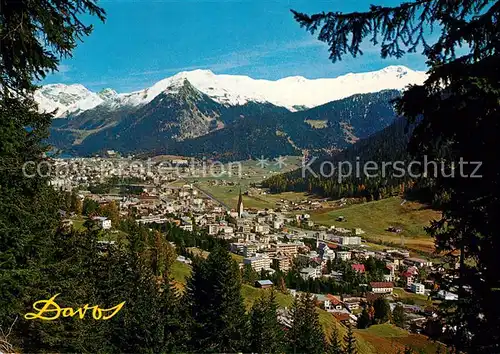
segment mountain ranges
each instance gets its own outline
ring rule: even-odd
[[[176,93],[161,93],[148,104],[138,107],[123,107],[117,110],[108,110],[98,107],[73,116],[53,120],[49,142],[54,146],[75,155],[85,156],[113,149],[123,154],[146,153],[171,154],[212,158],[221,160],[238,159],[261,156],[274,157],[280,155],[301,155],[304,150],[315,151],[342,150],[353,143],[387,127],[395,120],[396,116],[391,100],[399,96],[399,90],[389,90],[373,93],[356,95],[309,109],[293,112],[269,103],[248,102],[238,106],[226,106],[216,102],[185,81]]]
[[[400,96],[400,89],[388,89],[375,92],[353,94],[347,97],[341,92],[326,93],[324,97],[343,97],[332,101],[311,107],[304,104],[312,101],[310,97],[300,98],[300,94],[295,96],[296,105],[292,105],[286,95],[289,90],[283,90],[283,96],[272,93],[266,94],[273,99],[257,97],[253,91],[246,95],[231,93],[227,81],[215,88],[209,83],[200,85],[199,72],[196,76],[178,75],[145,90],[127,94],[119,94],[109,89],[97,93],[83,92],[83,86],[77,85],[58,94],[62,86],[47,87],[39,94],[46,109],[63,108],[63,113],[53,120],[49,142],[55,148],[76,156],[86,156],[114,150],[122,154],[169,154],[202,157],[224,161],[262,157],[271,158],[281,155],[301,155],[307,152],[317,155],[328,154],[342,150],[382,130],[392,124],[398,118],[391,101]],[[405,72],[398,69],[381,71],[385,75],[399,74],[395,80],[385,86],[400,87],[405,79]],[[384,86],[376,80],[383,80],[377,72],[367,78],[363,75],[361,80],[375,87]],[[293,78],[291,85],[309,85],[313,82],[336,79],[320,79],[307,82]],[[282,79],[272,83],[276,84],[283,80],[289,85],[290,79]],[[219,77],[213,74],[207,80]],[[191,81],[197,82],[196,87]]]

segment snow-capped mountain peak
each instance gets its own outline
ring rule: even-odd
[[[112,98],[118,95],[118,93],[114,90],[110,88],[106,88],[102,90],[97,94],[104,100],[107,100]]]
[[[65,85],[63,84],[52,84],[44,86],[35,92],[34,99],[38,103],[40,111],[51,112],[56,111],[54,117],[58,118],[63,117],[71,113],[80,112],[94,108],[103,103],[104,100],[97,94],[89,90],[80,84]]]
[[[77,114],[85,110],[101,106],[111,110],[126,106],[140,106],[150,102],[161,93],[175,93],[186,79],[194,87],[218,102],[225,105],[242,105],[248,102],[267,102],[295,111],[294,107],[301,106],[310,108],[360,93],[368,93],[391,89],[401,90],[411,84],[422,84],[428,76],[423,72],[415,71],[403,66],[389,66],[378,71],[363,73],[351,73],[335,78],[308,79],[301,76],[287,77],[276,81],[256,79],[240,75],[218,75],[209,70],[198,69],[191,71],[184,71],[159,81],[148,88],[130,93],[123,93],[117,94],[113,89],[106,89],[98,93],[93,93],[81,85],[65,85],[59,84],[47,85],[38,90],[35,96],[41,110],[50,111],[59,108],[56,117],[61,117],[71,114]]]

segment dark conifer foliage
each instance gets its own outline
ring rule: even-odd
[[[318,33],[318,38],[329,44],[330,58],[335,62],[347,54],[355,56],[362,53],[359,46],[366,40],[380,46],[382,57],[398,57],[423,47],[423,54],[427,56],[430,76],[422,86],[411,86],[397,103],[398,112],[413,122],[421,118],[410,142],[410,151],[416,159],[422,160],[425,155],[445,162],[445,176],[441,172],[433,179],[434,187],[441,193],[446,193],[447,197],[442,203],[443,218],[433,223],[429,230],[435,238],[438,249],[443,252],[460,254],[458,276],[448,283],[442,282],[441,287],[457,286],[460,298],[443,313],[451,331],[452,343],[458,351],[485,352],[500,352],[500,309],[496,304],[500,287],[499,229],[500,193],[498,182],[500,169],[496,155],[490,152],[498,150],[500,78],[499,35],[500,0],[414,0],[393,7],[372,5],[367,12],[345,13],[333,12],[308,15],[293,11],[296,20],[311,33]],[[428,28],[439,29],[438,38],[432,43],[426,42]],[[477,165],[477,161],[483,162],[476,172]],[[474,173],[481,177],[471,178]],[[468,164],[460,165],[465,160]]]
[[[250,339],[250,348],[252,352],[259,353],[282,353],[284,348],[284,333],[283,326],[278,322],[277,315],[278,304],[277,304],[275,291],[273,289],[267,294],[265,294],[255,301],[250,312],[250,322],[251,326]]]
[[[376,200],[402,194],[414,186],[416,180],[400,168],[407,169],[410,158],[407,146],[415,125],[409,125],[405,119],[399,118],[392,124],[386,128],[332,156],[324,156],[312,161],[306,161],[301,169],[284,174],[276,175],[264,180],[263,185],[270,188],[272,192],[299,191],[312,193],[336,199],[347,197],[362,198],[367,201]],[[370,161],[375,162],[378,168],[365,175],[364,164]],[[383,163],[400,161],[400,164],[383,167]],[[352,172],[349,176],[347,164],[350,164]],[[342,174],[339,179],[339,167],[343,167]],[[411,173],[418,173],[419,169],[414,169]]]
[[[191,326],[191,350],[195,352],[232,352],[247,351],[248,343],[249,325],[241,293],[241,283],[240,272],[236,263],[231,257],[227,249],[223,248],[216,248],[210,254],[206,260],[200,260],[193,264],[193,275],[188,281],[186,298],[192,321]]]
[[[343,354],[343,344],[338,331],[337,324],[335,324],[332,329],[332,331],[328,339],[327,348],[326,353],[331,354]]]
[[[288,344],[287,353],[324,353],[326,348],[324,334],[319,321],[319,317],[315,303],[315,298],[309,293],[302,293],[295,298],[292,308],[292,318],[293,322],[292,326],[287,333],[287,340]]]
[[[393,323],[399,327],[404,328],[404,326],[406,319],[406,314],[405,314],[403,306],[397,304],[392,313],[392,317]]]
[[[366,307],[361,311],[363,312],[359,315],[357,323],[357,328],[362,329],[368,328],[371,324],[371,321],[370,316]]]
[[[57,69],[59,55],[70,55],[77,41],[90,33],[91,29],[80,22],[79,17],[84,14],[96,15],[104,20],[104,12],[92,1],[19,1],[1,0],[0,5],[0,323],[0,328],[8,328],[15,323],[13,330],[16,334],[13,347],[24,346],[26,351],[45,350],[52,351],[59,350],[78,351],[78,336],[74,334],[80,330],[81,324],[62,324],[50,327],[20,320],[21,316],[30,310],[33,302],[61,291],[71,291],[75,289],[89,289],[84,277],[75,277],[80,267],[92,261],[93,257],[77,244],[87,245],[92,236],[85,239],[79,234],[59,230],[59,209],[63,204],[62,198],[48,183],[47,173],[49,162],[42,156],[48,147],[42,143],[47,137],[51,119],[51,114],[39,114],[32,98],[34,87],[31,80],[43,78],[47,71]],[[63,344],[61,332],[67,332],[68,340]],[[67,305],[76,304],[78,299],[66,299]],[[35,167],[42,162],[47,163],[37,171]],[[63,252],[74,249],[74,254]]]
[[[34,88],[32,81],[43,79],[48,72],[57,70],[60,58],[71,56],[78,42],[82,40],[92,32],[93,27],[84,23],[83,17],[88,14],[97,18],[101,21],[105,21],[105,11],[97,5],[97,1],[93,0],[24,1],[14,0],[0,0],[0,7],[0,86],[9,90],[2,90],[2,95],[13,91],[18,93],[30,91]]]
[[[345,344],[344,345],[344,353],[347,354],[357,354],[358,352],[356,346],[356,340],[354,336],[353,329],[351,325],[350,326],[349,324],[347,333],[344,339]]]

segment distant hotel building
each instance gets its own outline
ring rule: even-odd
[[[298,245],[294,243],[277,243],[276,246],[276,254],[279,255],[290,257],[295,257],[298,253]]]
[[[270,270],[271,260],[267,255],[263,255],[259,256],[253,257],[243,259],[243,263],[246,265],[251,265],[251,266],[255,271],[259,272],[263,269],[266,270]]]
[[[360,245],[361,243],[361,238],[358,236],[339,236],[338,239],[338,243],[344,246],[351,246]]]
[[[271,259],[274,267],[279,269],[279,270],[284,272],[288,271],[291,267],[291,262],[290,258],[282,256],[278,256]]]

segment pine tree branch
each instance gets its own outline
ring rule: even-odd
[[[310,33],[315,34],[321,26],[318,39],[329,44],[330,48],[330,59],[334,62],[341,60],[344,55],[348,53],[355,57],[364,54],[360,48],[364,39],[371,34],[370,42],[375,45],[379,44],[379,39],[382,38],[381,53],[383,57],[393,56],[400,57],[406,52],[401,48],[400,40],[408,51],[414,51],[417,46],[422,43],[423,24],[430,21],[429,13],[435,0],[420,0],[414,2],[404,3],[396,7],[371,6],[370,11],[349,13],[345,14],[337,12],[333,12],[317,14],[311,16],[291,10],[296,21]],[[416,24],[417,10],[421,10]],[[415,39],[415,33],[419,34]]]
[[[364,12],[342,13],[334,12],[315,14],[310,16],[291,9],[296,21],[313,35],[319,31],[317,38],[329,45],[330,59],[334,62],[341,60],[346,53],[355,57],[362,54],[361,45],[366,39],[374,45],[380,45],[382,58],[393,57],[398,58],[409,52],[415,52],[421,44],[424,49],[424,53],[433,60],[454,60],[456,48],[461,46],[465,42],[471,46],[472,58],[476,60],[498,47],[498,38],[499,1],[495,2],[484,14],[477,15],[484,11],[494,0],[466,0],[458,1],[421,0],[402,4],[395,7],[371,6],[370,11]],[[432,33],[437,24],[441,29],[441,35],[435,45],[431,49],[425,39],[425,33],[427,29]],[[484,35],[485,31],[492,34],[493,38]]]

